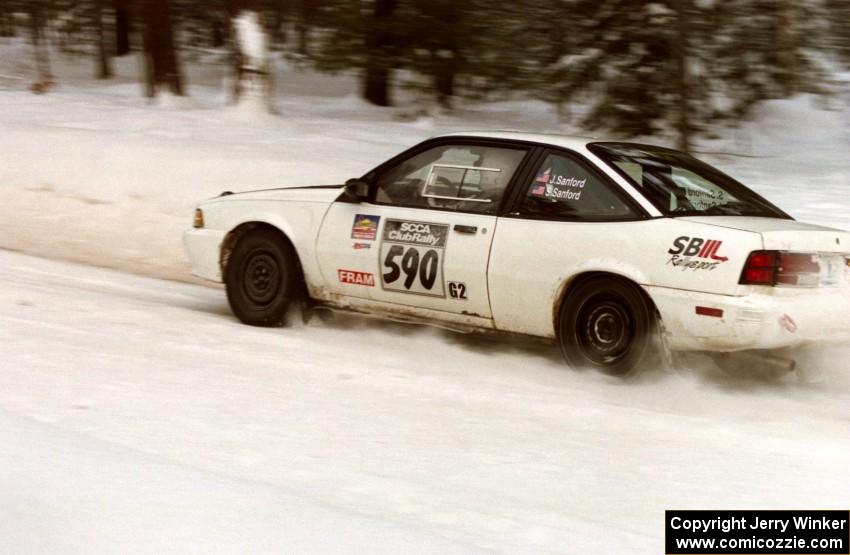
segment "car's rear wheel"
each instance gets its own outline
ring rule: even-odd
[[[229,258],[225,271],[225,281],[228,301],[233,312],[242,323],[257,326],[278,326],[284,322],[285,315],[298,290],[300,275],[297,258],[291,245],[278,233],[272,230],[263,229],[250,232],[238,240]]]
[[[606,276],[586,278],[572,288],[562,305],[558,320],[558,338],[562,353],[568,364],[575,368],[589,367],[613,375],[624,377],[634,373],[646,361],[656,345],[654,310],[637,285],[624,280]]]

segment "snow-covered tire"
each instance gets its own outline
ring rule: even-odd
[[[590,368],[620,377],[632,375],[648,360],[657,347],[655,312],[649,301],[636,284],[615,277],[601,276],[587,279],[577,284],[570,292],[562,304],[558,320],[558,338],[563,357],[572,368]]]
[[[299,290],[300,274],[297,257],[291,244],[274,230],[262,229],[250,232],[239,239],[230,255],[225,271],[225,280],[228,302],[235,316],[242,322],[248,325],[270,327],[282,325],[288,308]]]

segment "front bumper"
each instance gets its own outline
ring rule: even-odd
[[[771,349],[821,343],[850,343],[850,288],[795,289],[787,288],[769,288],[769,292],[757,292],[741,296],[729,296],[685,291],[660,287],[645,287],[660,312],[669,347],[673,350],[735,351],[753,349]],[[698,315],[696,311],[697,306],[723,310],[722,317]]]
[[[222,231],[200,228],[184,231],[183,239],[185,247],[191,262],[192,274],[202,278],[218,282],[222,282],[220,258],[221,245],[226,233]]]

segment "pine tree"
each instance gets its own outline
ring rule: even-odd
[[[828,47],[837,54],[838,59],[843,62],[845,68],[850,68],[850,22],[850,1],[846,0],[826,0],[825,11],[828,15],[829,36],[828,43]]]
[[[319,28],[318,37],[312,46],[310,58],[319,69],[329,71],[356,69],[360,72],[362,97],[367,101],[378,106],[388,106],[392,104],[391,88],[393,81],[393,71],[400,66],[400,45],[404,41],[403,32],[398,24],[396,9],[397,0],[336,0],[322,4],[316,13],[316,21]]]

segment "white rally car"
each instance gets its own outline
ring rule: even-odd
[[[232,312],[245,324],[279,326],[291,301],[383,315],[389,318],[435,323],[460,330],[488,330],[556,339],[568,363],[624,375],[640,365],[659,344],[666,351],[755,352],[818,342],[850,340],[850,233],[798,222],[735,180],[687,154],[655,146],[511,132],[482,132],[438,136],[411,148],[345,185],[284,188],[221,195],[198,206],[194,226],[184,237],[195,275],[225,283]]]

